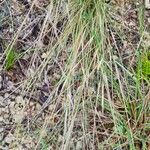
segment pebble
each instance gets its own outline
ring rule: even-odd
[[[14,101],[10,103],[9,108],[12,109],[14,108],[15,102]]]
[[[35,70],[31,68],[30,67],[27,71],[27,77],[33,77],[35,73]]]
[[[59,135],[58,140],[58,141],[60,144],[63,140],[63,136],[61,135]]]
[[[50,111],[54,111],[56,107],[56,105],[52,104],[48,106],[48,110]]]
[[[22,96],[17,96],[15,99],[17,104],[21,104],[23,107],[25,105],[25,101]]]
[[[23,57],[23,59],[28,60],[30,56],[29,54],[25,54]]]
[[[76,145],[76,150],[82,150],[83,149],[82,144],[81,140],[80,142],[79,140]]]
[[[114,55],[113,58],[115,60],[119,59],[118,58],[118,56]]]
[[[3,117],[5,121],[8,119],[9,119],[9,114],[7,113],[8,114],[4,114]]]
[[[150,23],[150,18],[148,18],[148,23]]]
[[[9,81],[7,83],[9,91],[10,90],[14,90],[15,88],[13,82]]]
[[[45,53],[43,53],[41,57],[42,58],[44,59],[48,57],[49,56]]]
[[[36,105],[36,110],[40,110],[41,108],[41,106],[38,102]]]
[[[11,95],[11,99],[15,99],[17,97],[15,95]]]
[[[3,99],[3,96],[0,96],[0,101],[3,101],[4,97]]]
[[[3,103],[4,97],[0,96],[0,104],[2,107],[6,105]]]
[[[10,95],[11,94],[5,93],[4,96],[4,98],[8,98]]]
[[[9,113],[9,109],[7,105],[5,108],[1,108],[1,111],[5,113]]]
[[[4,120],[2,116],[0,116],[0,122],[4,122],[2,121]]]
[[[2,76],[0,76],[0,82],[2,82]]]
[[[4,128],[0,128],[0,133],[4,131]]]
[[[13,119],[15,120],[15,123],[21,123],[24,117],[23,112],[19,112],[13,115]]]
[[[5,137],[5,141],[9,144],[12,143],[15,139],[14,135],[10,133],[11,134],[8,134],[6,138]]]
[[[34,105],[36,104],[32,101],[29,102],[30,107],[36,106]]]
[[[149,0],[145,0],[145,7],[146,9],[150,9],[150,1]]]

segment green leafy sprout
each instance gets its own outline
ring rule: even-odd
[[[138,71],[138,76],[141,76],[142,74],[142,78],[150,79],[150,51],[146,52],[140,56],[140,58],[138,64],[138,68],[137,73]]]
[[[14,49],[10,49],[12,50],[9,50],[6,56],[5,65],[6,70],[9,70],[13,68],[14,64],[19,57],[19,55]]]

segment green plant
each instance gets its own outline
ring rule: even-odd
[[[18,59],[19,55],[14,49],[11,49],[10,51],[9,49],[6,55],[5,66],[6,70],[10,70],[13,66],[17,59]]]
[[[140,77],[147,79],[149,79],[150,75],[150,52],[146,52],[139,57],[138,66],[137,72],[138,74],[138,79],[139,77],[142,78]]]
[[[141,60],[142,64],[142,72],[144,76],[149,76],[150,74],[150,52],[147,52],[147,53],[143,55]]]

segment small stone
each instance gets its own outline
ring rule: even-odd
[[[6,103],[8,106],[11,102],[11,99],[9,98],[7,100],[6,98]]]
[[[34,69],[30,68],[27,70],[27,77],[33,77],[35,73]]]
[[[57,73],[54,73],[54,78],[56,79],[60,79],[61,77],[61,75]]]
[[[4,102],[2,101],[4,100],[3,96],[0,96],[0,105],[5,106]]]
[[[14,134],[8,134],[6,138],[5,137],[5,141],[9,144],[12,143],[15,139],[16,138],[12,135]]]
[[[4,97],[2,96],[0,96],[0,101],[3,101],[4,99]]]
[[[59,135],[58,140],[59,143],[63,141],[63,136],[61,135]]]
[[[40,40],[37,41],[37,45],[39,48],[43,48],[43,46],[44,46],[42,41]]]
[[[2,116],[0,116],[0,122],[3,122],[4,120]]]
[[[0,129],[0,133],[4,131],[4,128],[1,127]]]
[[[14,108],[15,102],[14,101],[10,103],[9,107],[10,109]]]
[[[15,120],[15,123],[21,123],[24,117],[23,111],[22,111],[20,112],[19,112],[13,115],[13,119]]]
[[[2,82],[2,76],[0,76],[0,82]]]
[[[25,105],[25,101],[22,96],[17,96],[16,99],[15,99],[17,104],[21,104],[23,107]]]
[[[9,30],[10,33],[13,33],[14,31],[13,27],[12,29],[11,27]]]
[[[5,78],[6,81],[9,81],[9,77],[7,75]]]
[[[118,58],[118,56],[114,55],[113,58],[115,60],[119,59]]]
[[[4,113],[9,113],[9,107],[7,105],[6,107],[1,109]]]
[[[17,97],[15,95],[11,95],[11,99],[15,99]]]
[[[11,94],[5,93],[4,96],[4,98],[8,98],[10,95]]]
[[[1,116],[3,112],[1,108],[0,111],[0,116]]]
[[[132,21],[130,21],[128,25],[131,26],[131,27],[137,25]]]
[[[150,9],[150,1],[149,0],[145,0],[145,8]]]
[[[47,58],[48,55],[45,53],[43,53],[41,57],[42,58],[44,59]]]
[[[25,54],[23,57],[23,59],[28,60],[30,56],[29,54]]]
[[[76,150],[82,150],[83,149],[82,146],[82,142],[80,141],[78,141],[76,146]]]
[[[36,110],[40,110],[41,108],[41,106],[38,102],[36,105]]]
[[[150,23],[150,18],[148,18],[148,23]]]
[[[21,96],[17,96],[16,99],[16,103],[19,103],[23,101],[23,97]]]
[[[13,90],[15,88],[13,82],[9,81],[7,82],[8,88],[8,89]]]
[[[30,107],[32,107],[36,104],[32,101],[29,102]]]
[[[9,118],[9,114],[4,114],[3,117],[4,119],[8,119]]]
[[[3,106],[0,110],[0,112],[5,112],[5,108]]]
[[[54,110],[56,107],[56,105],[52,104],[48,106],[48,110],[50,111],[54,111]]]

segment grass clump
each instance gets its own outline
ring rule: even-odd
[[[40,145],[45,149],[60,149],[64,150],[75,149],[80,146],[82,150],[91,149],[95,150],[116,149],[125,149],[138,150],[138,148],[145,150],[148,143],[148,136],[147,132],[150,128],[148,119],[149,109],[149,105],[146,87],[144,83],[139,82],[139,78],[134,76],[142,74],[146,77],[150,75],[149,61],[150,53],[143,54],[139,60],[137,73],[132,65],[126,66],[123,60],[129,61],[130,55],[135,56],[138,42],[136,38],[132,41],[134,35],[138,36],[137,30],[138,26],[133,30],[134,23],[130,23],[131,26],[126,27],[129,23],[123,15],[123,10],[126,14],[130,9],[125,10],[121,8],[122,12],[118,14],[117,5],[115,10],[115,3],[107,3],[103,0],[75,0],[65,1],[60,14],[56,11],[60,10],[61,0],[53,1],[44,9],[45,13],[42,21],[37,40],[33,45],[35,50],[28,59],[29,63],[29,70],[33,69],[33,76],[29,77],[26,82],[22,81],[23,85],[23,91],[24,95],[30,93],[29,98],[35,95],[38,101],[40,93],[46,94],[43,104],[39,111],[30,119],[29,124],[36,123],[43,112],[48,112],[47,118],[37,123],[40,127],[39,135],[34,137],[38,140],[37,146]],[[20,55],[13,49],[6,51],[5,67],[7,70],[11,69]],[[142,7],[138,14],[141,21],[139,26],[140,36],[142,36],[143,30],[143,14],[145,10]],[[45,34],[49,37],[52,33],[51,41],[45,47],[42,42],[45,38]],[[43,139],[42,128],[47,133],[49,141]],[[20,27],[20,32],[24,31],[28,28],[28,24],[22,24],[23,31]],[[58,30],[58,22],[64,24]],[[47,57],[41,58],[43,50]],[[19,36],[24,34],[18,33],[15,40]],[[33,133],[36,127],[29,132],[34,134]],[[44,84],[42,88],[36,87]],[[27,20],[31,19],[27,15]],[[124,52],[129,51],[128,54]]]
[[[150,77],[150,52],[145,52],[147,53],[143,54],[141,59],[142,65],[142,71],[143,75],[148,77],[149,75]]]
[[[6,70],[8,70],[12,69],[16,61],[19,57],[19,54],[13,49],[10,50],[9,49],[7,55],[6,53],[5,66]]]
[[[145,52],[139,56],[138,65],[137,69],[137,73],[138,79],[140,79],[149,80],[150,76],[150,52],[148,51]]]

